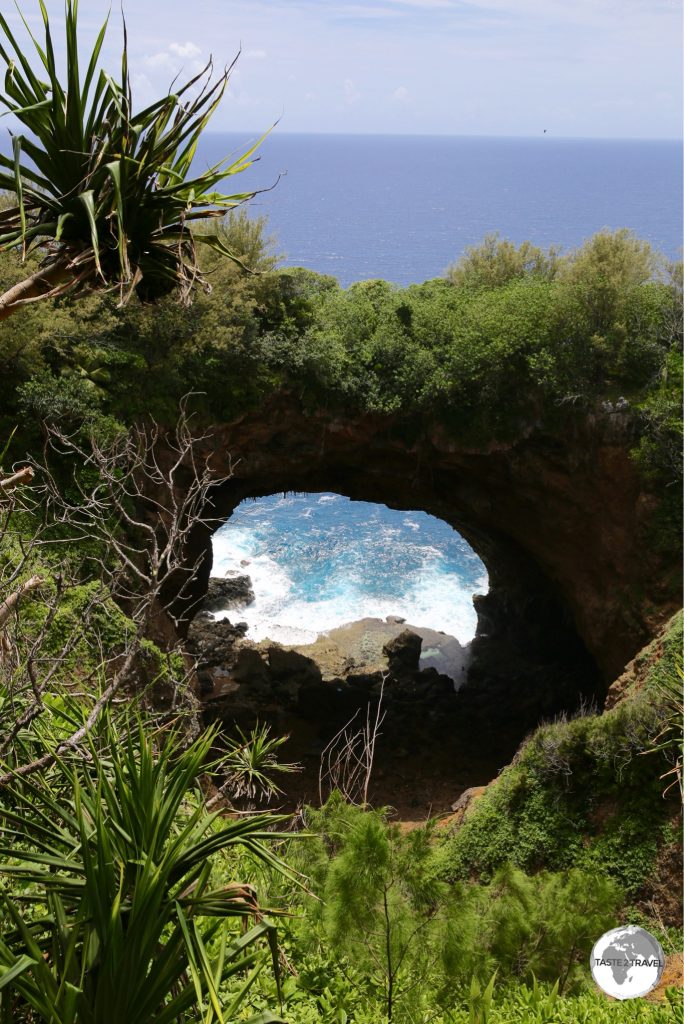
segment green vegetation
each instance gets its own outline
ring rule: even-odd
[[[492,289],[502,287],[514,280],[532,277],[542,280],[554,280],[559,266],[559,252],[554,249],[546,252],[528,242],[524,242],[518,247],[508,240],[500,238],[497,232],[487,235],[479,246],[467,247],[462,258],[447,269],[446,276],[450,283],[460,288],[479,289]]]
[[[589,952],[597,936],[623,918],[623,892],[599,867],[527,874],[507,864],[487,883],[447,883],[440,875],[439,832],[432,823],[405,833],[381,811],[350,806],[335,792],[321,809],[304,809],[307,837],[286,848],[285,859],[306,873],[312,893],[279,886],[279,898],[295,913],[282,919],[279,930],[284,962],[288,965],[282,982],[283,1016],[292,1024],[398,1022],[439,1022],[445,1024],[571,1023],[600,1024],[606,1021],[675,1021],[682,1008],[681,995],[673,990],[662,1004],[635,1003],[611,1004],[592,987],[587,966]],[[266,976],[253,995],[257,1006],[267,1006],[274,996],[273,982]],[[653,921],[639,921],[654,930]]]
[[[63,517],[31,546],[41,519],[41,500],[4,499],[3,513],[13,525],[4,531],[0,568],[6,590],[39,577],[40,588],[23,597],[9,637],[12,658],[4,661],[2,712],[9,740],[1,750],[6,773],[62,750],[27,780],[0,790],[0,815],[7,840],[16,827],[17,799],[54,801],[39,813],[59,830],[50,857],[69,859],[71,874],[55,866],[63,891],[48,891],[36,843],[40,822],[27,815],[19,845],[29,856],[5,852],[2,1006],[14,1021],[50,1020],[39,992],[53,991],[61,1020],[87,1021],[100,994],[99,955],[133,909],[139,857],[125,845],[135,838],[116,810],[125,804],[118,789],[145,762],[147,777],[169,768],[165,730],[180,715],[188,730],[190,752],[195,698],[187,690],[188,667],[180,649],[167,652],[138,626],[150,611],[160,567],[134,580],[120,570],[120,522],[128,499],[74,535],[73,518],[83,488],[96,496],[99,477],[150,412],[164,425],[176,420],[178,400],[192,385],[197,429],[208,420],[226,420],[258,404],[280,389],[294,389],[311,409],[322,405],[401,418],[405,431],[418,431],[428,415],[457,438],[475,444],[514,437],[533,421],[552,429],[623,398],[637,426],[633,455],[653,491],[666,497],[656,506],[652,544],[674,550],[677,510],[681,335],[677,278],[660,270],[649,248],[625,232],[598,235],[573,255],[544,254],[489,238],[444,279],[402,289],[374,280],[342,290],[334,280],[300,269],[279,270],[264,223],[234,214],[220,224],[221,243],[259,272],[248,276],[199,245],[213,295],[199,294],[190,307],[162,297],[153,310],[134,299],[121,308],[111,294],[30,306],[0,329],[0,366],[7,396],[1,430],[11,440],[4,458],[40,448],[52,429],[61,429],[73,438],[62,454],[52,453],[49,510]],[[677,655],[681,649],[681,618],[673,623],[657,654],[637,663],[639,685],[611,711],[544,724],[470,810],[460,827],[449,833],[433,823],[404,835],[386,812],[345,805],[337,793],[322,808],[304,811],[307,839],[259,838],[288,867],[289,875],[256,858],[247,843],[206,859],[205,896],[257,883],[262,903],[286,914],[278,918],[278,971],[268,966],[271,923],[255,905],[242,908],[253,947],[240,945],[239,918],[223,917],[230,900],[206,905],[208,916],[191,922],[180,899],[187,888],[159,887],[160,927],[143,930],[147,950],[168,945],[168,959],[162,958],[156,1008],[140,1000],[133,1009],[156,1020],[165,1005],[172,1021],[273,1019],[276,1012],[292,1024],[657,1021],[677,1020],[681,1002],[609,1004],[590,984],[586,952],[599,933],[619,921],[638,921],[672,950],[674,935],[649,915],[642,898],[662,851],[676,842],[673,795],[663,800],[680,739],[675,683]],[[259,728],[237,740],[212,770],[205,744],[204,798],[198,792],[199,768],[166,820],[166,851],[190,821],[210,822],[207,836],[222,835],[227,822],[211,809],[265,802],[279,792],[278,740]],[[110,794],[87,814],[92,847],[113,842],[123,882],[97,883],[106,895],[98,926],[73,879],[89,877],[73,846],[78,815],[72,790]],[[97,727],[73,745],[74,728],[98,704],[98,694],[136,695],[144,727],[140,732],[98,713]],[[147,985],[160,963],[141,955],[136,977]],[[0,262],[0,283],[17,279],[15,254]],[[114,758],[107,729],[119,729],[126,739]],[[45,952],[72,940],[70,957]],[[100,993],[119,991],[113,972]],[[105,453],[89,468],[89,445]],[[31,673],[37,679],[41,705],[32,697]],[[145,812],[158,822],[158,803]]]
[[[510,867],[499,872],[490,886],[451,885],[438,878],[437,835],[432,824],[402,834],[399,826],[388,823],[385,813],[347,806],[337,793],[319,810],[305,809],[306,827],[316,836],[291,853],[310,878],[321,905],[302,905],[307,928],[290,927],[290,941],[303,952],[320,956],[333,949],[340,962],[353,965],[353,982],[365,997],[377,1000],[388,1020],[424,1019],[435,1006],[446,1008],[464,1002],[473,977],[485,987],[495,972],[498,984],[547,980],[556,983],[559,993],[582,985],[584,964],[594,937],[613,924],[618,899],[616,886],[594,873],[573,870],[563,875],[539,874],[532,878]]]
[[[586,958],[595,938],[620,920],[638,921],[658,934],[670,952],[673,938],[642,895],[663,851],[675,844],[672,781],[681,783],[681,616],[637,664],[635,684],[614,709],[542,725],[526,740],[514,760],[450,832],[434,821],[407,831],[392,821],[391,810],[354,806],[335,791],[322,807],[302,809],[303,829],[257,809],[281,793],[277,780],[298,767],[278,762],[281,739],[259,725],[219,748],[218,732],[201,728],[191,661],[174,632],[169,580],[185,596],[197,570],[188,527],[202,527],[214,478],[196,454],[205,423],[231,419],[280,391],[294,391],[306,406],[392,416],[408,435],[434,420],[463,444],[514,440],[533,425],[560,430],[574,418],[628,409],[634,429],[634,458],[654,495],[652,546],[673,551],[679,541],[682,275],[627,231],[602,232],[568,255],[489,236],[439,279],[403,289],[373,280],[342,290],[334,279],[299,268],[280,269],[264,224],[231,209],[247,196],[215,193],[220,180],[248,168],[251,153],[190,178],[197,141],[225,89],[229,71],[210,84],[211,68],[137,115],[133,110],[125,45],[119,82],[98,68],[106,24],[79,74],[76,0],[65,4],[67,83],[58,80],[47,11],[40,0],[46,42],[32,38],[39,75],[0,14],[0,57],[7,66],[2,101],[25,130],[13,136],[13,156],[0,161],[0,298],[0,344],[2,380],[0,495],[0,1023],[5,1024],[192,1024],[235,1021],[343,1024],[605,1024],[680,1020],[683,994],[671,990],[662,1003],[610,1003],[591,985]],[[158,465],[153,417],[161,424],[171,464]]]
[[[665,639],[663,654],[648,671],[642,689],[603,715],[589,714],[539,727],[520,749],[514,761],[479,800],[460,829],[444,843],[440,854],[443,876],[456,879],[476,876],[488,880],[497,869],[509,862],[525,870],[583,868],[600,870],[620,883],[623,892],[634,896],[653,870],[657,851],[669,834],[672,808],[661,796],[664,786],[659,777],[668,768],[664,756],[656,772],[649,757],[638,756],[651,748],[665,721],[673,724],[667,690],[660,680],[675,677],[682,644],[682,619],[680,614],[672,623]]]
[[[237,727],[237,738],[228,739],[226,743],[227,750],[222,763],[222,768],[234,799],[247,798],[250,802],[258,798],[267,802],[283,791],[275,781],[275,776],[295,772],[301,767],[296,764],[282,762],[278,760],[277,752],[287,737],[271,737],[269,726],[262,726],[257,723],[247,735]]]
[[[263,942],[275,952],[275,925],[262,913],[252,884],[216,882],[218,867],[234,864],[236,847],[279,868],[272,851],[274,820],[263,816],[228,822],[208,812],[194,794],[213,740],[210,731],[188,746],[170,731],[155,732],[132,716],[117,723],[106,714],[86,736],[83,749],[57,761],[54,772],[35,781],[17,779],[8,801],[5,788],[1,804],[0,877],[4,878],[0,902],[0,1019],[88,1024],[166,1022],[201,1019],[207,1022],[233,1019],[263,964]],[[56,720],[87,716],[87,703],[71,700],[55,713]],[[262,1015],[260,1022],[279,1020],[275,1015]],[[40,737],[47,747],[49,729]]]
[[[120,309],[114,296],[89,297],[76,304],[66,297],[55,309],[30,307],[0,331],[0,366],[12,395],[4,423],[7,435],[19,417],[62,417],[73,422],[108,417],[126,423],[147,412],[169,423],[188,384],[202,393],[201,414],[211,421],[229,420],[280,388],[295,389],[307,404],[400,415],[407,425],[425,415],[444,423],[456,439],[475,444],[515,438],[533,422],[560,428],[570,419],[621,397],[640,425],[634,453],[646,476],[669,497],[677,488],[681,431],[677,402],[681,391],[681,290],[645,243],[624,232],[598,234],[575,253],[551,259],[542,271],[529,246],[490,241],[464,259],[446,279],[400,289],[381,281],[360,282],[343,291],[334,280],[303,270],[278,270],[261,224],[234,214],[216,233],[221,243],[259,272],[250,276],[206,253],[199,256],[213,287],[213,296],[198,295],[189,309],[165,298],[150,309],[134,302]],[[661,525],[665,544],[675,536],[675,502],[666,503]],[[16,279],[16,257],[8,253],[0,267],[0,284]],[[492,273],[479,270],[480,255]]]

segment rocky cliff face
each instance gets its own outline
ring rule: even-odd
[[[420,660],[423,637],[401,623],[365,619],[329,632],[312,644],[290,649],[267,640],[257,643],[244,639],[244,625],[201,612],[190,624],[186,646],[196,659],[204,722],[220,722],[230,734],[237,726],[248,731],[258,721],[286,739],[282,756],[301,765],[301,771],[289,779],[282,806],[293,812],[299,804],[319,800],[324,753],[342,729],[353,736],[369,721],[380,720],[374,750],[371,795],[376,805],[392,805],[405,821],[419,821],[446,810],[462,790],[492,778],[512,755],[521,734],[508,723],[500,723],[494,735],[481,713],[476,723],[457,697],[453,680],[431,667],[423,667]],[[433,631],[420,629],[432,643]]]
[[[243,498],[288,491],[330,491],[407,510],[422,509],[445,520],[462,534],[487,564],[490,592],[477,600],[478,630],[470,651],[467,683],[457,692],[407,674],[409,685],[392,687],[382,743],[378,748],[377,799],[422,815],[450,805],[461,790],[484,783],[506,764],[523,737],[540,720],[563,710],[572,711],[582,698],[602,706],[606,687],[679,604],[678,566],[650,543],[650,520],[658,498],[645,489],[630,458],[636,424],[628,411],[573,414],[551,431],[535,425],[513,442],[475,448],[461,445],[440,424],[306,410],[296,396],[280,392],[259,410],[214,428],[202,452],[217,477],[233,475],[215,490],[210,515],[225,521]],[[321,748],[356,710],[377,699],[377,679],[326,678],[315,658],[271,645],[262,651],[245,642],[238,607],[223,624],[196,617],[189,640],[201,660],[199,682],[206,699],[206,716],[231,722],[245,715],[269,722],[280,735],[291,734],[287,756],[311,766],[291,800],[312,798]],[[194,607],[176,608],[188,625],[207,593],[211,564],[211,533],[198,528],[192,536],[189,560],[204,556],[192,599]],[[245,589],[245,580],[227,586]]]
[[[474,665],[519,667],[522,680],[525,664],[576,661],[587,673],[594,665],[603,683],[611,681],[678,603],[677,574],[666,554],[655,552],[649,544],[649,522],[658,497],[645,491],[629,453],[636,427],[629,411],[606,410],[592,415],[569,413],[566,421],[549,432],[537,424],[513,442],[472,448],[460,445],[441,424],[367,415],[346,417],[326,410],[307,411],[294,394],[280,392],[260,409],[215,429],[204,451],[217,476],[232,472],[232,479],[217,489],[214,500],[216,516],[227,519],[242,498],[293,490],[334,492],[403,509],[422,509],[445,520],[462,534],[487,564],[491,592],[479,603],[480,623],[474,647]],[[205,550],[204,578],[197,581],[197,596],[205,589],[211,566],[210,534],[198,530],[193,540],[195,551]]]

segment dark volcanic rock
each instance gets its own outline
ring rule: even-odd
[[[407,629],[402,631],[399,635],[388,642],[383,648],[383,652],[387,657],[390,674],[396,676],[418,673],[422,642],[422,638],[411,630]]]
[[[234,575],[223,577],[210,577],[208,584],[206,597],[201,606],[201,612],[219,612],[223,610],[238,609],[250,604],[254,601],[255,597],[252,585],[251,578],[247,575]]]
[[[277,679],[283,678],[303,684],[320,683],[322,679],[321,670],[315,661],[296,651],[274,644],[268,647],[268,655],[269,665],[272,675]]]
[[[188,650],[197,660],[200,667],[217,665],[230,666],[235,662],[237,655],[237,642],[245,635],[247,628],[246,623],[233,624],[226,618],[218,620],[208,617],[198,616],[191,625],[188,636],[187,645]]]

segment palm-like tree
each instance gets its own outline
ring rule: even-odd
[[[37,270],[0,296],[0,319],[6,318],[27,302],[100,288],[118,288],[123,303],[135,292],[144,300],[153,301],[175,290],[186,303],[196,287],[208,287],[199,266],[192,228],[196,222],[222,216],[225,211],[252,197],[254,192],[228,195],[214,190],[220,181],[249,167],[258,143],[236,160],[220,162],[197,176],[190,175],[199,137],[223,96],[233,64],[214,80],[211,60],[200,74],[140,112],[133,114],[125,30],[120,76],[118,82],[98,66],[108,21],[102,26],[83,73],[79,63],[77,35],[78,0],[65,0],[67,71],[64,85],[58,78],[50,23],[43,0],[39,0],[45,38],[42,46],[27,26],[41,72],[37,73],[0,13],[0,55],[6,66],[1,102],[20,124],[23,131],[12,134],[12,157],[0,156],[0,187],[16,194],[16,204],[0,212],[0,251],[18,247],[24,260],[35,249],[42,256]],[[201,241],[230,256],[218,234],[204,228]]]

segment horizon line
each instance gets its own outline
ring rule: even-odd
[[[450,138],[503,140],[503,139],[531,141],[541,139],[552,139],[556,141],[638,142],[666,142],[677,143],[684,146],[684,136],[609,136],[587,135],[555,135],[548,131],[533,135],[529,134],[519,134],[463,133],[409,132],[302,130],[294,130],[280,129],[278,135],[335,136],[405,138]],[[228,128],[207,128],[202,134],[213,134],[252,135],[260,137],[265,134],[263,129],[255,130]],[[269,134],[277,127],[277,123],[269,130]]]

